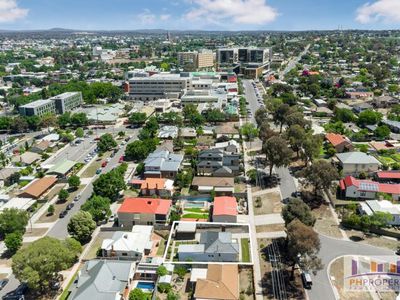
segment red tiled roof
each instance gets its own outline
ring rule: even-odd
[[[131,184],[136,185],[141,185],[144,181],[145,180],[136,179],[132,179],[130,182]]]
[[[346,186],[343,179],[339,181],[339,183],[341,190],[345,190]]]
[[[353,186],[357,186],[358,188],[359,184],[359,181],[355,178],[349,175],[344,178],[344,182],[346,187]]]
[[[400,194],[400,184],[379,184],[379,192],[381,192],[389,194]]]
[[[172,204],[171,200],[164,199],[144,198],[126,198],[121,206],[118,211],[118,213],[139,213],[154,214],[158,214],[167,215]]]
[[[356,186],[359,191],[370,191],[381,192],[391,194],[400,194],[400,184],[383,184],[375,181],[367,180],[360,180],[355,178],[351,176],[346,176],[345,178],[340,181],[340,188],[343,190],[348,187],[352,186]],[[371,189],[370,189],[373,185],[376,189],[377,190]],[[362,188],[361,184],[363,183],[365,188]]]
[[[342,135],[333,133],[327,133],[325,137],[333,146],[336,146],[341,144],[346,141],[343,137]]]
[[[214,205],[213,214],[214,216],[223,215],[237,215],[237,205],[236,198],[234,197],[222,196],[220,197],[215,197],[214,200]]]
[[[382,172],[377,172],[377,176],[378,178],[387,179],[400,179],[400,172],[386,171],[380,171]]]

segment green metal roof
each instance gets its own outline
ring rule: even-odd
[[[54,174],[64,175],[70,171],[74,166],[76,163],[75,161],[67,160],[63,160],[65,161],[61,161],[49,169],[47,173],[49,174],[53,173]]]

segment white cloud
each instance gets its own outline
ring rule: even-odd
[[[190,21],[207,21],[208,23],[219,24],[227,22],[232,22],[238,24],[260,25],[274,21],[277,17],[278,13],[276,9],[268,5],[265,0],[192,0],[191,3],[195,5],[184,17]]]
[[[167,14],[161,14],[160,17],[161,22],[162,21],[166,21],[170,19],[171,15]]]
[[[357,21],[364,24],[369,23],[375,22],[382,21],[390,23],[400,23],[400,0],[378,0],[372,3],[367,3],[357,9],[357,13],[356,20]]]
[[[17,3],[16,0],[0,0],[0,22],[10,22],[23,18],[27,16],[29,9],[19,8]]]
[[[146,24],[147,25],[155,23],[156,19],[156,15],[150,12],[150,10],[146,9],[141,13],[137,15],[137,16],[139,20],[142,24]]]

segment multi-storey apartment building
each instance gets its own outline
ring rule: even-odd
[[[46,100],[41,99],[21,106],[19,108],[19,112],[21,115],[28,116],[42,116],[46,114],[52,114],[56,113],[56,108],[55,103],[54,101],[50,99],[46,99]]]
[[[70,111],[82,105],[83,101],[81,92],[68,92],[61,94],[51,98],[55,103],[55,105],[57,113],[62,114],[66,112]]]

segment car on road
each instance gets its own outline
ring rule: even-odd
[[[107,166],[107,161],[103,161],[101,165],[102,169],[103,168]]]
[[[96,173],[97,175],[101,173],[102,171],[101,167],[100,169],[99,167],[96,171]]]
[[[307,289],[311,289],[312,285],[312,280],[310,274],[308,272],[304,272],[304,270],[301,274],[301,276],[304,288]]]
[[[297,198],[301,198],[301,192],[297,191],[296,191],[292,193],[291,196]]]
[[[111,161],[111,158],[110,157],[106,159],[106,161],[107,163]]]
[[[74,202],[70,203],[66,206],[66,210],[70,210],[74,207],[74,203],[72,203]]]
[[[119,159],[119,163],[122,163],[124,160],[124,156],[121,156]]]
[[[110,222],[115,222],[115,218],[116,219],[115,215],[111,215],[108,220]]]
[[[112,152],[110,156],[110,158],[113,158],[115,156],[115,152]]]
[[[27,291],[28,291],[28,287],[26,283],[23,283],[19,285],[15,290],[8,293],[4,296],[1,298],[4,300],[24,300],[25,298],[24,296]]]
[[[396,255],[400,255],[400,246],[395,253]]]
[[[59,218],[63,218],[68,214],[67,210],[64,210],[60,212],[59,217]]]
[[[6,278],[1,280],[0,281],[0,291],[6,286],[9,281],[10,280]]]
[[[74,201],[76,202],[80,200],[81,199],[81,195],[78,195],[74,197]]]

